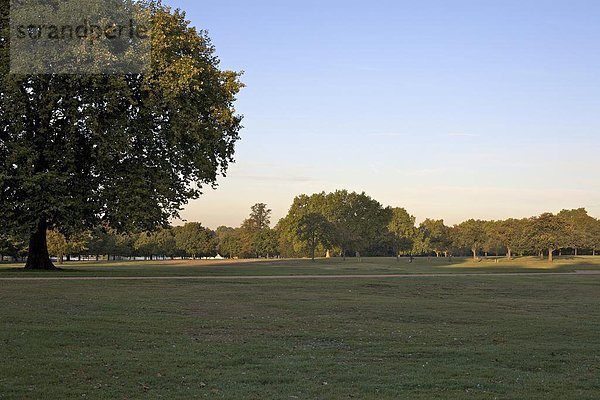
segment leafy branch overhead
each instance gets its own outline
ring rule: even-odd
[[[28,268],[52,268],[45,253],[45,232],[55,228],[67,235],[102,224],[122,231],[151,230],[168,222],[189,200],[200,196],[203,187],[216,185],[219,175],[224,175],[233,159],[235,143],[240,139],[241,119],[233,105],[242,86],[239,73],[220,69],[215,49],[206,33],[190,26],[183,12],[171,9],[156,2],[144,3],[152,13],[153,34],[152,69],[150,73],[129,75],[15,75],[9,73],[8,0],[1,0],[0,67],[0,206],[2,220],[8,222],[7,231],[31,234],[30,242],[35,240]]]

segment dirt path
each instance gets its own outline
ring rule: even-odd
[[[596,271],[580,271],[564,273],[540,272],[508,273],[450,273],[444,274],[440,273],[424,274],[389,274],[357,275],[293,275],[247,276],[155,276],[99,277],[0,277],[0,282],[31,281],[156,281],[177,280],[200,281],[215,281],[264,280],[336,280],[359,279],[398,279],[421,278],[456,277],[516,277],[539,276],[600,276],[600,270]]]

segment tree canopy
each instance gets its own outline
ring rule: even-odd
[[[225,174],[232,160],[241,125],[241,118],[234,109],[236,95],[242,87],[239,73],[221,70],[215,49],[206,33],[190,26],[182,11],[171,9],[156,2],[146,3],[152,13],[152,69],[146,74],[106,75],[17,75],[9,73],[9,59],[8,0],[1,0],[0,23],[0,217],[5,223],[5,230],[17,234],[29,234],[29,254],[26,269],[50,269],[54,267],[48,256],[46,230],[57,229],[66,236],[103,224],[121,231],[145,231],[166,224],[170,218],[177,217],[181,207],[201,194],[203,186],[215,186],[219,174]]]

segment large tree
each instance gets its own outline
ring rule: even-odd
[[[110,75],[17,75],[9,73],[9,0],[0,0],[0,215],[2,230],[30,235],[27,269],[55,269],[48,255],[46,231],[57,228],[63,233],[80,232],[102,223],[122,231],[152,230],[174,217],[188,200],[199,196],[204,185],[214,186],[219,175],[225,173],[234,153],[234,145],[239,138],[241,117],[236,114],[233,104],[241,85],[238,73],[221,70],[212,44],[206,33],[189,26],[184,13],[152,2],[152,69],[144,74]]]
[[[594,256],[596,256],[597,252],[600,248],[600,220],[594,218],[594,219],[591,223],[590,229],[591,235],[591,243],[590,243],[593,253]]]
[[[240,236],[242,240],[242,255],[246,257],[254,257],[258,258],[274,251],[273,243],[277,241],[270,227],[272,210],[268,208],[266,204],[262,203],[257,203],[251,207],[251,211],[249,216],[242,224],[240,228]]]
[[[486,222],[484,221],[471,219],[456,226],[453,232],[454,234],[454,239],[456,246],[469,249],[472,252],[474,260],[478,258],[479,251],[481,250],[487,239],[486,228]]]
[[[402,251],[406,252],[412,250],[414,244],[416,232],[415,224],[416,220],[414,216],[410,215],[404,208],[393,208],[391,211],[391,219],[388,225],[388,229],[393,236],[394,250],[396,256],[398,260]]]
[[[517,251],[524,252],[527,248],[526,242],[524,237],[527,220],[511,219],[506,219],[508,220],[498,221],[495,225],[492,233],[507,250],[507,258],[511,259],[513,255],[513,252]]]
[[[242,241],[239,229],[223,226],[219,226],[216,231],[217,247],[217,252],[222,256],[228,258],[240,257],[242,250]]]
[[[375,249],[389,237],[388,225],[392,216],[392,209],[384,208],[380,203],[364,193],[349,192],[345,190],[339,190],[331,193],[324,192],[311,195],[301,195],[296,197],[287,215],[278,224],[278,228],[281,232],[280,241],[284,249],[291,248],[293,253],[309,255],[312,251],[306,240],[298,235],[298,225],[303,218],[310,214],[318,214],[322,216],[331,224],[330,229],[332,233],[327,250],[334,250],[344,257],[350,252],[364,252]]]
[[[419,226],[418,230],[423,241],[428,251],[433,251],[438,258],[443,253],[447,254],[450,249],[451,243],[450,232],[450,228],[444,224],[444,220],[425,219]]]
[[[391,218],[391,209],[385,208],[377,201],[364,193],[349,192],[345,190],[339,190],[324,196],[323,215],[333,224],[335,232],[334,242],[341,251],[341,255],[345,257],[348,251],[363,252],[371,247],[386,236]]]
[[[202,226],[200,223],[192,222],[173,229],[177,248],[193,258],[215,255],[217,245],[216,234],[211,230]]]
[[[569,234],[567,222],[562,216],[549,213],[545,213],[537,217],[532,218],[526,233],[534,249],[542,251],[548,249],[548,260],[553,263],[554,257],[554,252],[563,247],[568,238]]]
[[[316,247],[320,245],[326,247],[330,245],[334,236],[334,227],[322,214],[316,213],[310,213],[301,217],[297,223],[296,228],[296,234],[299,239],[304,242],[310,251],[310,256],[314,263],[315,260]]]
[[[291,206],[286,216],[279,221],[275,229],[279,232],[279,248],[283,255],[289,257],[298,257],[310,255],[311,253],[310,247],[306,241],[300,237],[298,227],[302,219],[309,214],[318,214],[324,216],[324,211],[325,193],[309,195],[303,194],[295,197]]]
[[[574,251],[574,255],[577,256],[580,249],[589,249],[593,248],[595,219],[589,215],[585,208],[578,208],[580,209],[567,210],[563,210],[557,215],[564,220],[566,230],[565,245],[573,249]]]

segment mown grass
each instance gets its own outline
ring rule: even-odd
[[[455,258],[450,261],[445,258],[416,258],[413,264],[402,258],[399,262],[394,258],[364,258],[360,260],[351,257],[344,261],[340,258],[320,259],[314,263],[309,260],[232,260],[194,260],[113,262],[72,262],[61,265],[62,271],[50,273],[50,276],[63,276],[67,277],[88,276],[211,276],[251,275],[346,275],[365,274],[462,273],[547,272],[573,272],[579,270],[600,270],[600,257],[572,257],[559,259],[552,263],[532,257],[525,257],[512,260],[499,259],[497,263],[492,258],[476,262],[471,259]],[[0,277],[48,276],[48,272],[36,272],[24,271],[21,264],[0,264]]]
[[[439,277],[416,277],[409,279],[381,279],[262,281],[0,281],[0,399],[188,399],[193,398],[262,399],[596,399],[600,390],[600,276],[461,276],[452,274]],[[229,266],[239,271],[284,268],[286,264]],[[308,262],[292,261],[291,268],[319,269]],[[157,267],[128,266],[142,275]],[[392,268],[392,264],[367,260],[382,269]]]

